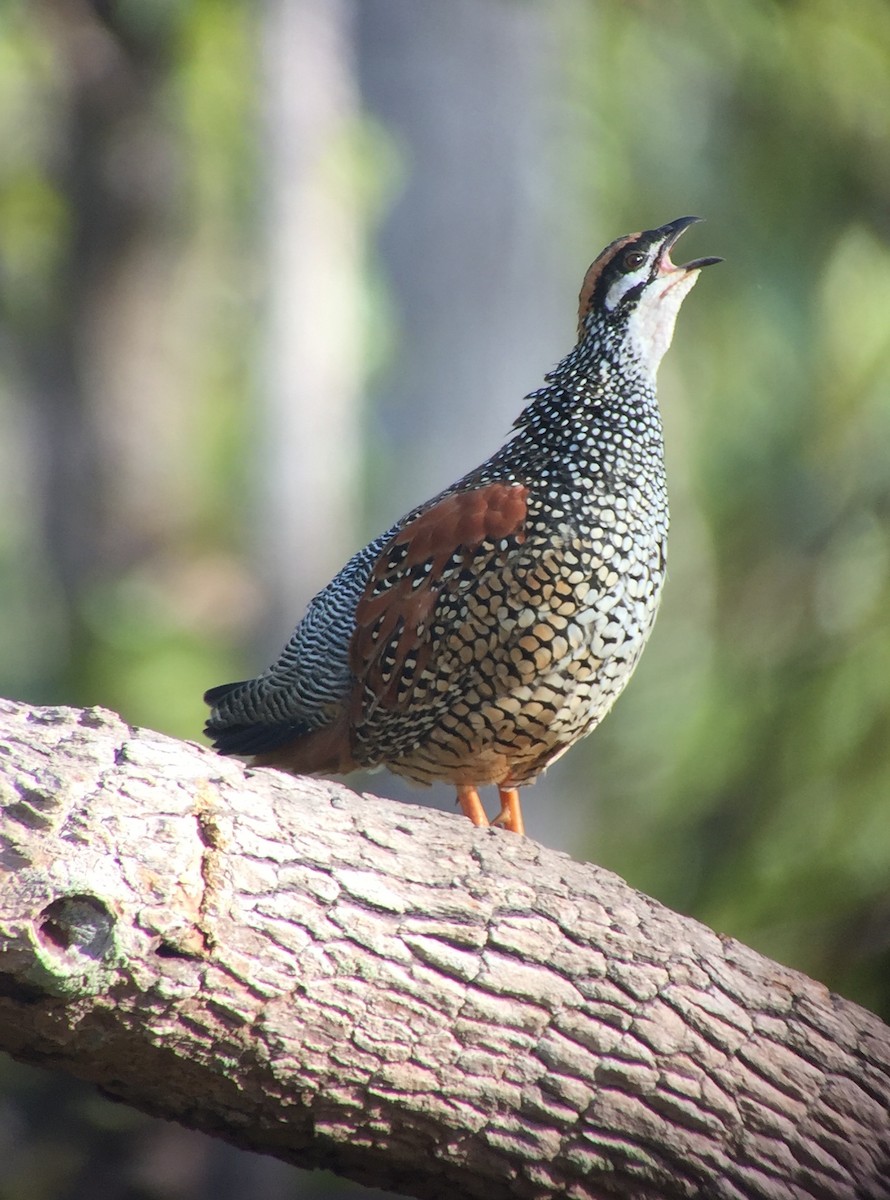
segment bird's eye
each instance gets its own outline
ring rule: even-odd
[[[640,251],[634,250],[630,250],[625,253],[622,264],[625,270],[632,271],[637,269],[643,265],[646,260],[646,255]]]

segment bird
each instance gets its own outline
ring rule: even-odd
[[[456,788],[458,807],[474,824],[525,833],[519,791],[600,723],[628,682],[653,627],[665,577],[669,517],[662,424],[656,394],[656,371],[671,342],[678,310],[704,267],[722,260],[709,256],[675,266],[670,254],[680,235],[700,217],[681,217],[657,228],[620,237],[605,248],[587,270],[580,293],[576,344],[530,395],[501,448],[429,501],[418,505],[354,556],[312,600],[277,661],[258,677],[210,688],[203,699],[212,708],[204,730],[217,751],[294,774],[336,775],[383,766],[419,785],[443,780]],[[498,788],[500,810],[490,823],[478,791],[489,784]]]

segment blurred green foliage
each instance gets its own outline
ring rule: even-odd
[[[631,689],[585,751],[597,816],[588,852],[659,897],[890,1016],[890,420],[890,10],[881,0],[852,3],[763,3],[598,5],[587,8],[587,36],[575,56],[576,90],[589,96],[590,153],[578,167],[615,231],[678,212],[705,212],[711,220],[695,244],[728,259],[688,300],[662,379],[674,516],[669,582],[657,630]]]
[[[107,30],[83,7],[63,8],[9,0],[0,7],[0,222],[2,237],[3,382],[0,386],[0,685],[6,693],[44,702],[104,703],[143,723],[185,736],[201,727],[203,682],[231,670],[231,623],[209,603],[215,578],[237,573],[230,558],[242,512],[233,499],[244,494],[245,442],[258,282],[250,240],[256,202],[256,15],[247,4],[197,0],[182,4],[116,4]],[[36,368],[57,353],[77,410],[73,454],[90,457],[96,511],[81,514],[86,561],[72,573],[59,570],[48,533],[54,438],[66,441],[58,419],[71,403],[61,394],[56,412],[43,413],[47,382]],[[105,459],[101,439],[114,418],[88,394],[97,347],[93,327],[105,321],[114,337],[114,309],[128,304],[143,327],[149,362],[147,404],[122,413],[108,440],[144,440],[144,478],[128,445]],[[108,204],[110,242],[116,237],[115,207],[139,209],[118,242],[119,262],[91,252],[78,204]],[[97,164],[86,123],[100,104],[111,112]],[[154,488],[135,514],[117,509],[115,491]],[[95,99],[92,76],[105,72],[115,95]],[[172,380],[173,394],[150,394]],[[145,155],[144,171],[127,159]],[[125,468],[118,482],[103,478]]]

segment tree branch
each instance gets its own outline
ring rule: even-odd
[[[0,1045],[19,1058],[68,1070],[133,1105],[304,1166],[325,1166],[357,1180],[423,1197],[618,1197],[820,1198],[870,1200],[890,1196],[890,1032],[877,1018],[807,979],[639,895],[612,874],[498,830],[477,830],[461,818],[354,794],[341,786],[246,769],[193,745],[132,728],[104,710],[38,709],[0,701],[0,784],[3,876],[0,885]]]

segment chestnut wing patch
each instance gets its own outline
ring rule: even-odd
[[[443,592],[453,594],[470,585],[478,575],[524,541],[528,489],[521,485],[495,483],[444,497],[409,521],[383,548],[356,609],[356,627],[350,649],[351,666],[358,684],[354,698],[354,718],[370,708],[400,709],[407,705],[416,680],[429,668],[437,647],[429,621]]]

